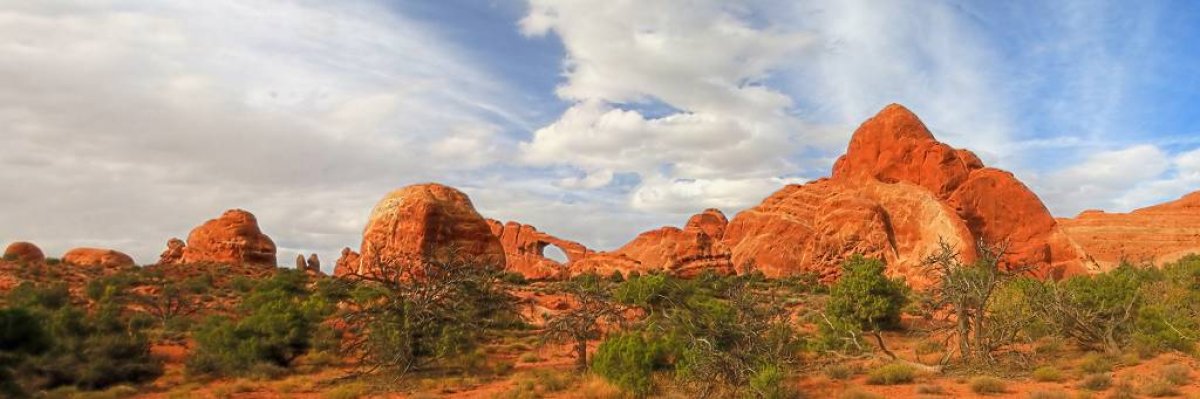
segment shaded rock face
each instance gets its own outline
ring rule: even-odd
[[[336,262],[333,274],[339,277],[351,275],[360,269],[360,261],[361,257],[359,253],[354,251],[347,247],[342,250],[339,258]]]
[[[109,249],[93,248],[76,248],[70,250],[63,255],[62,260],[65,263],[82,266],[94,266],[108,268],[124,268],[136,266],[134,260],[128,255],[121,252]]]
[[[1058,221],[1068,236],[1083,249],[1102,271],[1112,270],[1123,260],[1138,263],[1142,262],[1165,263],[1174,261],[1190,253],[1200,253],[1200,191],[1187,195],[1175,201],[1136,210],[1129,213],[1107,213],[1097,210],[1084,211],[1074,218],[1063,218]]]
[[[261,232],[254,214],[238,209],[225,211],[220,217],[208,221],[192,230],[185,245],[178,239],[169,240],[167,248],[160,257],[160,263],[222,263],[238,265],[251,264],[275,266],[277,262],[276,257],[276,247],[271,238]]]
[[[755,207],[738,214],[730,224],[723,239],[732,250],[735,265],[751,264],[773,278],[810,271],[828,279],[837,277],[842,261],[855,253],[886,259],[891,274],[908,277],[911,284],[922,285],[922,277],[913,269],[944,239],[956,247],[967,261],[975,259],[974,245],[979,239],[987,243],[1009,242],[1005,264],[1033,267],[1035,274],[1052,277],[1086,273],[1082,253],[1070,242],[1037,196],[1008,172],[985,167],[975,154],[939,143],[919,119],[903,106],[892,104],[861,125],[854,134],[847,151],[835,164],[831,178],[784,188]]]
[[[528,279],[546,279],[562,277],[565,273],[567,265],[578,261],[588,256],[591,251],[580,243],[559,238],[537,230],[534,226],[526,225],[511,221],[503,223],[496,220],[488,219],[488,224],[493,234],[499,239],[504,250],[507,270],[519,273]],[[567,258],[565,263],[545,257],[545,249],[550,246],[558,247]]]
[[[731,252],[721,240],[725,233],[727,223],[724,214],[715,209],[709,209],[690,218],[684,229],[669,226],[645,232],[615,251],[589,256],[571,265],[572,274],[593,273],[608,275],[615,271],[625,275],[634,270],[641,272],[661,271],[684,278],[694,277],[708,271],[721,275],[731,275],[735,273]]]
[[[499,239],[493,233],[487,222],[474,208],[469,198],[459,190],[443,185],[430,183],[410,186],[392,192],[379,201],[372,211],[364,231],[358,264],[342,273],[358,272],[364,274],[384,264],[412,264],[445,257],[500,264],[504,263],[505,255]]]
[[[177,238],[171,238],[167,244],[167,248],[161,253],[160,257],[159,264],[170,264],[181,263],[183,259],[184,250],[186,246],[185,242]]]
[[[20,262],[42,262],[46,259],[42,250],[33,243],[20,241],[21,242],[14,242],[7,246],[3,256],[6,259],[11,259]]]

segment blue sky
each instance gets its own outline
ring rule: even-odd
[[[985,1],[443,0],[321,2],[128,0],[124,1],[8,1],[0,7],[0,122],[7,145],[0,147],[0,195],[0,241],[33,240],[53,255],[75,246],[114,247],[150,263],[168,240],[228,208],[248,208],[281,247],[281,260],[309,251],[331,260],[342,246],[356,247],[370,206],[388,191],[409,184],[434,180],[463,188],[486,217],[524,222],[599,249],[615,248],[645,229],[683,222],[689,214],[715,206],[732,216],[785,184],[826,176],[857,125],[889,102],[903,103],[923,118],[941,140],[976,151],[988,164],[1013,171],[1061,217],[1089,208],[1126,211],[1200,190],[1200,4],[1193,2]]]

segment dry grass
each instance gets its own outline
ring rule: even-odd
[[[998,394],[1006,392],[1007,386],[1004,381],[994,377],[988,376],[980,376],[974,378],[970,381],[969,386],[974,393],[985,395]]]

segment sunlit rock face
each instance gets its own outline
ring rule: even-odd
[[[1119,265],[1123,260],[1135,263],[1151,262],[1159,265],[1176,260],[1188,254],[1200,253],[1200,192],[1194,192],[1174,201],[1136,210],[1129,213],[1107,213],[1097,210],[1084,211],[1074,218],[1063,218],[1058,221],[1072,240],[1079,245],[1102,270],[1109,270]]]
[[[952,244],[967,261],[975,258],[974,242],[1007,243],[1008,252],[1003,260],[1007,267],[1029,267],[1040,277],[1060,277],[1088,272],[1082,251],[1069,240],[1039,198],[1009,172],[987,167],[971,151],[956,149],[937,141],[919,118],[901,105],[890,105],[860,126],[854,134],[845,155],[836,161],[831,178],[785,187],[759,205],[736,215],[725,232],[724,241],[731,249],[734,265],[749,264],[771,277],[813,272],[827,280],[837,277],[842,261],[856,253],[887,260],[890,274],[907,277],[914,285],[927,283],[916,269],[924,257],[936,249],[940,239]]]

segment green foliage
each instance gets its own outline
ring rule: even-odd
[[[64,286],[39,287],[31,284],[23,284],[9,294],[9,303],[38,319],[44,335],[44,351],[26,358],[13,369],[13,376],[24,386],[36,389],[46,389],[64,386],[72,386],[82,389],[98,389],[122,383],[135,383],[149,380],[161,374],[161,364],[150,355],[149,342],[144,332],[148,325],[144,319],[124,313],[122,300],[126,295],[112,286],[104,289],[95,299],[92,312],[72,305]]]
[[[320,296],[310,294],[307,288],[307,276],[302,272],[291,270],[282,270],[273,277],[258,284],[258,289],[243,301],[240,308],[245,316],[238,320],[215,316],[209,318],[193,333],[197,348],[187,363],[189,372],[218,375],[234,375],[253,370],[268,370],[270,365],[280,368],[288,368],[294,359],[311,349],[318,325],[331,311],[333,305]]]
[[[350,286],[346,293],[347,302],[339,316],[346,326],[349,339],[343,343],[344,355],[359,357],[358,364],[365,369],[403,372],[423,368],[437,361],[449,365],[464,355],[472,353],[491,332],[507,328],[519,328],[524,326],[517,311],[517,300],[499,280],[504,271],[501,266],[485,261],[459,258],[450,254],[422,263],[390,262],[383,258],[374,263],[376,268],[356,277],[340,280]]]
[[[524,285],[528,283],[528,282],[524,275],[518,272],[506,272],[500,275],[500,280],[506,283],[517,285]]]
[[[650,372],[657,369],[672,371],[671,377],[682,387],[700,392],[715,392],[754,394],[753,389],[748,389],[751,379],[768,377],[774,371],[763,371],[766,364],[786,368],[794,361],[800,342],[782,300],[768,292],[757,292],[748,279],[720,276],[708,273],[689,280],[654,274],[632,277],[615,289],[613,296],[619,303],[639,309],[643,317],[635,322],[627,333],[654,344],[637,353],[659,360],[652,363],[641,363],[641,368],[630,372],[648,384]],[[617,387],[630,385],[611,380]],[[622,348],[634,344],[622,341]],[[641,386],[642,392],[650,388]]]
[[[1007,388],[1005,381],[989,376],[979,376],[970,380],[969,386],[973,392],[983,395],[999,394],[1005,392]]]
[[[20,308],[2,308],[0,312],[0,393],[9,396],[21,396],[23,391],[14,379],[11,369],[24,363],[29,355],[42,353],[50,347],[51,343],[41,324],[40,320],[27,310]]]
[[[757,398],[768,399],[785,399],[797,397],[797,393],[785,383],[785,375],[784,370],[777,365],[762,365],[749,380],[749,386],[751,391]]]
[[[1093,391],[1102,391],[1107,389],[1112,386],[1112,378],[1110,374],[1104,373],[1088,374],[1080,383],[1079,387],[1085,389]]]
[[[634,332],[629,332],[612,336],[601,343],[593,358],[592,369],[599,375],[611,383],[627,392],[642,397],[648,395],[653,387],[651,379],[651,375],[656,367],[661,367],[667,351],[664,347],[652,340],[644,339],[641,334]]]
[[[1063,379],[1062,373],[1058,368],[1046,365],[1048,366],[1041,366],[1037,368],[1032,372],[1032,376],[1036,381],[1043,382],[1059,382]]]
[[[902,279],[889,279],[884,275],[885,265],[882,261],[855,256],[844,264],[842,276],[830,288],[830,298],[825,311],[832,317],[850,322],[863,330],[871,331],[895,329],[899,327],[901,311],[908,302],[908,289]]]
[[[910,365],[899,363],[892,363],[880,367],[872,371],[868,374],[867,383],[874,385],[894,385],[912,383],[915,379],[918,371]]]

